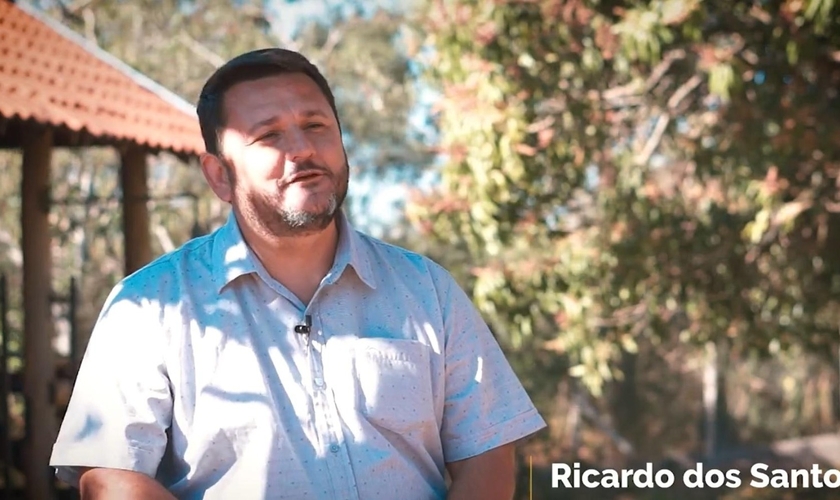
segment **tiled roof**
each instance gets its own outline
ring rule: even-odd
[[[38,122],[88,137],[94,143],[105,144],[129,141],[146,146],[152,150],[165,150],[184,155],[198,154],[204,150],[194,106],[188,103],[63,26],[24,4],[16,5],[6,0],[0,0],[0,117]]]

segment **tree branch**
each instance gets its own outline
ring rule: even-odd
[[[647,163],[659,145],[670,122],[671,114],[688,95],[692,91],[702,83],[701,77],[695,74],[687,81],[680,86],[669,99],[667,103],[668,111],[659,117],[653,131],[648,139],[639,155],[636,158],[637,165],[643,165]]]
[[[264,11],[264,18],[268,25],[272,33],[277,39],[282,47],[290,50],[297,51],[301,51],[301,44],[289,36],[285,31],[280,28],[279,19],[274,15],[267,11]]]
[[[695,74],[687,81],[680,86],[674,93],[668,101],[667,106],[672,112],[688,94],[699,86],[703,81],[700,75]]]
[[[336,47],[343,37],[344,31],[341,29],[334,28],[330,32],[329,36],[321,50],[319,57],[322,60],[326,59]]]
[[[96,34],[96,17],[94,12],[92,8],[85,8],[82,12],[84,23],[85,37],[90,41],[97,45],[98,45],[98,40]]]
[[[159,242],[164,253],[168,253],[173,251],[176,247],[169,234],[165,227],[162,225],[157,223],[153,225],[152,231],[155,235]]]
[[[667,72],[675,61],[686,57],[686,52],[681,49],[677,49],[667,52],[662,60],[653,69],[640,90],[638,87],[638,82],[634,82],[621,86],[608,89],[601,93],[601,99],[608,101],[613,101],[617,99],[635,96],[649,92],[654,88]]]
[[[80,0],[68,6],[62,6],[70,12],[74,14],[78,14],[81,11],[88,8],[93,8],[95,4],[96,4],[98,0]]]
[[[215,68],[222,66],[225,62],[224,58],[211,50],[185,32],[181,32],[178,37],[179,41],[185,45],[190,51],[210,64]]]

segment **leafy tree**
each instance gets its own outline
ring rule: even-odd
[[[620,373],[619,361],[643,341],[656,343],[676,338],[691,343],[771,353],[799,345],[832,357],[837,342],[840,277],[838,186],[840,123],[840,7],[827,0],[709,2],[666,0],[638,2],[582,0],[498,1],[456,0],[432,2],[428,9],[429,78],[443,89],[439,121],[448,157],[442,190],[412,207],[413,220],[441,241],[466,244],[477,264],[473,296],[507,345],[522,358],[521,370],[540,370],[545,351],[561,353],[571,372],[596,394]]]

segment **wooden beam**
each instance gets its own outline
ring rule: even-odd
[[[121,187],[123,195],[122,205],[123,213],[124,255],[124,267],[125,275],[129,275],[151,261],[152,256],[148,204],[148,191],[146,153],[142,148],[133,145],[124,149],[121,155]]]
[[[51,306],[52,284],[52,263],[49,219],[50,164],[52,155],[53,137],[51,129],[33,129],[24,135],[21,195],[22,201],[21,214],[23,266],[24,343],[24,393],[26,405],[26,449],[24,467],[26,479],[26,499],[31,500],[45,500],[51,498],[54,475],[49,466],[49,460],[57,429],[56,415],[51,396],[51,390],[55,369],[52,347],[54,328]]]

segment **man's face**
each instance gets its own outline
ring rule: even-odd
[[[280,237],[305,235],[323,230],[332,222],[347,193],[349,170],[337,120],[326,98],[316,83],[304,74],[293,73],[276,75],[233,85],[224,96],[225,127],[220,137],[220,155],[227,172],[229,187],[228,200],[252,229],[266,236]]]

